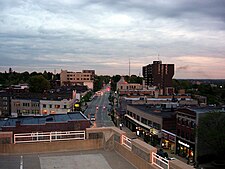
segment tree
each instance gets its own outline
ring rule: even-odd
[[[38,93],[42,93],[46,90],[50,89],[50,85],[49,81],[45,79],[42,75],[36,75],[31,77],[30,76],[29,83],[29,89],[31,92]]]
[[[208,113],[199,119],[199,125],[197,131],[199,141],[199,145],[204,146],[204,150],[205,149],[213,150],[218,158],[222,157],[222,159],[225,155],[225,113],[223,112],[212,112]]]

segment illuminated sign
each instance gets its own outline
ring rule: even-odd
[[[186,147],[190,148],[190,145],[187,144],[179,140],[178,139],[178,143]]]

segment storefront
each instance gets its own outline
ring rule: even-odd
[[[137,133],[135,134],[139,137],[140,137],[147,143],[154,146],[159,145],[160,145],[160,143],[161,137],[159,137],[160,133],[160,131],[154,128],[142,123],[141,122],[126,114],[125,115],[124,117],[125,121],[125,125],[132,131]]]
[[[162,147],[163,149],[167,149],[171,151],[171,153],[175,153],[176,141],[176,136],[175,134],[168,131],[162,129]]]
[[[177,138],[176,143],[176,153],[180,156],[187,159],[188,160],[190,161],[188,162],[193,162],[195,157],[194,158],[195,149],[195,145],[179,138]]]

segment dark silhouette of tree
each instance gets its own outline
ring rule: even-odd
[[[212,112],[208,113],[199,119],[199,124],[197,130],[197,134],[199,139],[199,143],[204,149],[208,148],[210,150],[214,150],[217,157],[218,158],[222,157],[223,159],[225,156],[225,113],[223,112]]]
[[[45,79],[42,75],[35,75],[37,76],[32,76],[29,80],[29,89],[31,92],[38,93],[43,93],[45,91],[50,89],[50,85],[49,81]]]

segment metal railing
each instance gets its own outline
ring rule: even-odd
[[[152,153],[152,163],[161,169],[169,169],[169,160],[168,160],[153,152]]]
[[[126,146],[127,148],[131,150],[132,148],[132,146],[131,139],[127,137],[124,135],[122,135],[122,145]]]
[[[85,138],[85,131],[55,131],[53,132],[40,132],[30,133],[14,134],[14,144],[21,143],[39,142],[50,142],[54,141],[71,140],[84,140]]]

